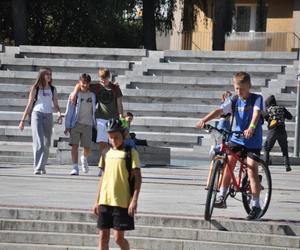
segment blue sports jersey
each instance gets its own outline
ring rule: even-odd
[[[254,108],[258,110],[263,111],[263,99],[261,95],[258,94],[253,108],[251,102],[251,92],[247,99],[248,100],[242,100],[239,96],[236,103],[236,108],[234,116],[235,116],[235,125],[232,131],[243,131],[249,128],[252,119],[253,113]],[[230,140],[235,143],[242,145],[250,149],[262,149],[262,123],[260,119],[257,123],[256,128],[254,134],[251,138],[247,139],[243,137],[238,137],[235,135],[232,136]],[[232,113],[232,97],[229,97],[221,106],[225,114],[226,113]]]

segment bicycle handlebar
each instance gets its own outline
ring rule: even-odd
[[[218,129],[218,128],[213,126],[209,124],[205,124],[203,128],[204,129],[209,131],[207,132],[212,132],[210,131],[215,130],[222,134],[228,135],[235,134],[239,136],[243,136],[243,131],[227,131],[223,129]]]

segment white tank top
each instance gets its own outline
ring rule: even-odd
[[[34,111],[45,113],[52,113],[52,98],[53,98],[51,89],[50,87],[47,89],[39,89],[37,99],[34,107],[33,110]]]

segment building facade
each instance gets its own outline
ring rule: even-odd
[[[284,51],[290,51],[295,48],[299,48],[300,34],[300,0],[265,0],[265,6],[263,9],[259,7],[256,0],[235,0],[233,8],[232,29],[225,38],[225,50]],[[168,43],[170,49],[183,49],[208,51],[212,50],[213,11],[213,5],[215,0],[207,0],[206,10],[197,7],[197,22],[193,32],[182,32],[182,4],[178,9],[175,18],[174,27],[168,38],[164,45],[165,50]]]

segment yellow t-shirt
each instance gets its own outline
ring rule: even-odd
[[[119,150],[109,149],[105,156],[105,168],[102,174],[102,184],[100,194],[99,205],[103,205],[116,206],[124,208],[128,208],[130,197],[131,199],[128,180],[128,173],[125,160],[126,156],[125,150]],[[135,149],[131,149],[132,169],[139,168],[140,164],[138,153]],[[102,156],[99,163],[99,167],[102,168],[103,164],[102,163]]]

